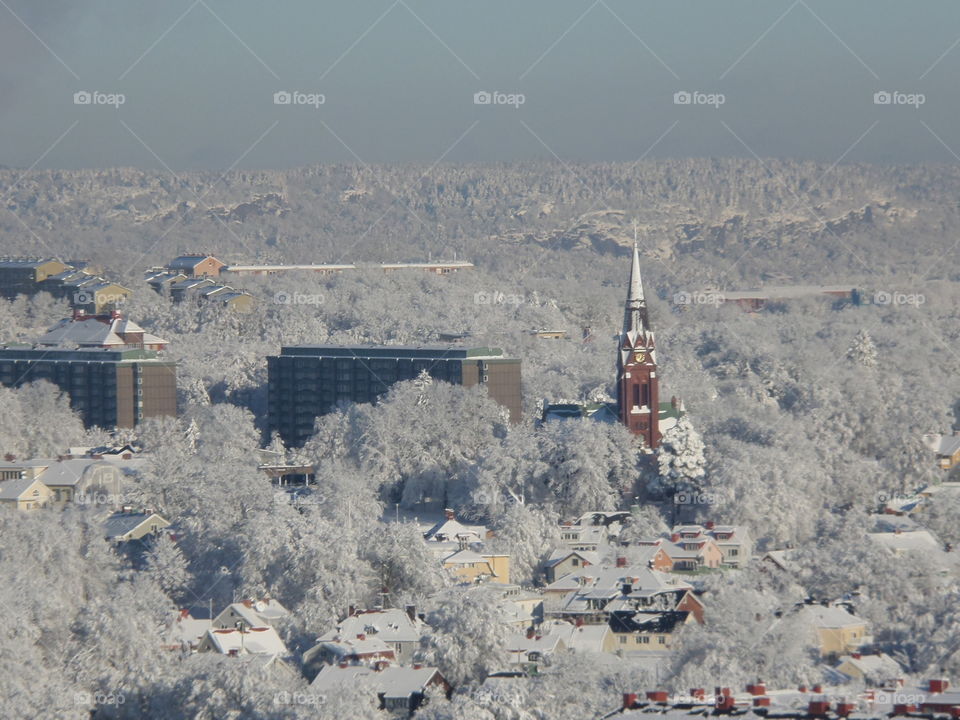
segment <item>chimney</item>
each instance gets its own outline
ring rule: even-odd
[[[636,704],[637,700],[637,693],[623,693],[622,698],[622,710],[630,710],[634,708]]]
[[[852,658],[857,660],[861,659],[862,655],[860,652],[854,652],[850,654]]]
[[[239,654],[239,649],[233,648],[228,651],[228,655],[231,657],[237,657]]]
[[[8,453],[4,456],[5,461],[10,462],[14,461],[16,457],[12,454]]]
[[[366,637],[365,633],[358,633],[357,635],[357,639],[363,641],[367,638]]]
[[[708,530],[712,530],[714,529],[716,525],[714,521],[707,521],[705,524],[705,528]]]
[[[616,559],[616,567],[622,568],[627,566],[627,558],[623,556],[618,556]]]
[[[670,401],[672,409],[677,407],[677,399],[675,395],[671,397],[671,401]]]
[[[949,688],[949,681],[943,677],[929,680],[929,691],[932,693],[943,693]]]
[[[250,599],[244,599],[242,602],[243,605],[248,608],[252,608],[253,606],[253,601]]]
[[[820,694],[823,692],[822,687],[823,686],[819,684],[815,684],[812,688],[812,692],[815,693]]]
[[[680,541],[681,537],[679,533],[672,533],[671,536],[671,542],[676,543]]]
[[[405,611],[408,617],[411,621],[415,623],[417,619],[416,612],[416,605],[410,604],[405,606]]]
[[[413,663],[412,668],[415,670],[419,670],[423,668],[423,664],[418,662],[414,662],[416,663]]]
[[[357,610],[355,606],[353,605],[349,605],[348,610],[348,617],[352,617],[356,615],[357,614]]]
[[[188,609],[184,608],[180,610],[180,618],[184,619],[190,616],[190,612]]]
[[[705,699],[705,688],[693,688],[690,692],[691,696],[697,700],[701,701]]]
[[[349,667],[349,663],[345,661],[341,661],[338,665],[339,668],[344,669],[348,667]]]
[[[448,520],[454,520],[455,518],[455,513],[453,509],[448,508],[444,510],[445,519]]]
[[[532,627],[527,629],[526,635],[526,637],[529,641],[529,639],[533,639],[535,635],[535,631]]]
[[[646,698],[652,702],[660,704],[666,704],[668,700],[668,692],[665,690],[646,691]]]

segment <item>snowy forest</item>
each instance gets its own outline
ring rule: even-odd
[[[825,166],[789,161],[691,160],[594,165],[441,166],[427,179],[423,168],[324,166],[281,172],[166,175],[132,170],[0,173],[0,189],[13,213],[0,214],[2,253],[84,260],[134,291],[122,313],[169,344],[163,354],[178,363],[178,418],[151,419],[128,431],[85,427],[65,396],[45,382],[0,391],[0,456],[49,458],[71,447],[128,444],[138,448],[144,470],[123,489],[123,505],[155,508],[177,528],[132,552],[103,541],[104,508],[77,504],[32,513],[1,508],[3,594],[12,617],[1,632],[0,706],[9,717],[96,718],[385,718],[364,682],[327,691],[318,702],[277,702],[277,697],[316,697],[303,674],[268,672],[243,658],[164,649],[160,637],[180,608],[213,606],[214,612],[242,598],[276,597],[290,612],[276,627],[297,668],[317,639],[356,607],[417,607],[427,625],[414,658],[441,670],[452,691],[431,696],[415,714],[418,719],[536,720],[598,717],[617,707],[622,692],[743,684],[759,677],[779,687],[824,681],[824,663],[811,627],[787,610],[805,602],[841,599],[869,624],[872,648],[895,659],[906,677],[960,676],[959,568],[945,571],[924,553],[896,555],[871,539],[886,500],[950,482],[923,436],[960,430],[958,238],[956,167]],[[489,681],[505,668],[506,630],[491,592],[457,583],[424,548],[421,521],[446,508],[492,532],[483,551],[510,555],[510,582],[535,592],[549,585],[543,563],[562,546],[561,523],[594,511],[629,511],[618,545],[599,550],[605,562],[640,551],[630,540],[670,534],[678,487],[703,497],[684,521],[747,527],[755,545],[749,566],[691,576],[705,619],[683,627],[670,654],[655,663],[625,655],[567,651],[523,677]],[[448,333],[469,333],[469,345],[497,347],[522,360],[523,421],[514,425],[484,392],[422,378],[397,384],[375,405],[348,405],[317,419],[314,436],[301,448],[286,448],[267,431],[267,357],[295,344],[437,344]],[[615,397],[616,357],[635,222],[663,399],[680,398],[687,413],[651,456],[623,426],[584,419],[540,423],[544,403],[611,402]],[[476,267],[448,275],[361,269],[336,275],[296,273],[231,281],[257,298],[253,312],[239,313],[210,303],[174,302],[146,286],[142,272],[187,251],[209,252],[229,263],[362,263],[462,258]],[[844,285],[860,290],[862,303],[812,296],[772,302],[756,313],[729,302],[678,302],[684,294],[786,285]],[[66,302],[42,293],[0,302],[2,342],[31,342],[71,312]],[[914,519],[949,551],[960,542],[960,494],[941,492]],[[257,469],[261,448],[315,469],[316,486],[291,497]],[[787,553],[789,571],[777,572],[760,559],[770,550]],[[537,330],[564,331],[563,339],[543,339]],[[278,296],[316,298],[310,302],[276,302]]]

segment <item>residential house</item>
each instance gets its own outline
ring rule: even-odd
[[[268,597],[261,600],[248,599],[230,604],[213,619],[212,624],[214,628],[257,627],[273,626],[289,615],[289,611],[277,600]]]
[[[37,345],[58,347],[66,345],[84,347],[120,349],[144,349],[157,351],[164,350],[168,341],[147,332],[137,324],[123,317],[121,313],[115,311],[100,315],[89,315],[77,309],[71,318],[63,319],[37,340]]]
[[[864,645],[873,641],[868,634],[868,625],[866,621],[856,616],[843,606],[837,605],[807,604],[800,607],[799,612],[815,628],[818,638],[821,657],[836,657],[857,652]]]
[[[544,590],[546,613],[550,615],[586,624],[607,624],[611,611],[648,611],[652,612],[679,611],[691,612],[697,620],[702,622],[703,605],[693,592],[693,586],[675,575],[652,570],[645,566],[625,566],[588,568],[584,571],[571,574],[547,586]]]
[[[202,253],[188,253],[173,259],[165,266],[170,273],[181,273],[189,277],[218,277],[226,264],[211,255]]]
[[[597,552],[560,549],[552,553],[543,564],[544,572],[548,583],[554,582],[570,573],[575,572],[587,567],[600,565],[600,556]]]
[[[494,535],[483,525],[466,525],[456,520],[455,511],[449,508],[444,511],[444,519],[434,525],[424,533],[424,539],[428,542],[454,542],[463,546],[486,540]]]
[[[600,548],[607,545],[610,540],[610,533],[607,527],[603,525],[583,525],[570,522],[560,524],[560,540],[567,546],[574,550],[595,552]]]
[[[71,456],[62,456],[55,458],[37,458],[18,461],[9,456],[6,460],[0,462],[0,481],[16,479],[37,479],[53,492],[52,502],[59,504],[71,502],[106,505],[120,505],[120,494],[127,476],[135,474],[142,464],[138,461],[124,457],[107,459],[100,457],[75,458]]]
[[[508,656],[508,664],[513,666],[518,665],[549,665],[551,657],[567,650],[570,646],[570,640],[576,631],[576,627],[572,623],[561,621],[547,621],[537,626],[529,628],[522,632],[515,632],[508,637],[505,644]]]
[[[944,435],[936,434],[923,436],[923,441],[932,449],[935,454],[936,462],[941,469],[948,470],[952,469],[960,463],[960,433],[955,433],[952,435]]]
[[[312,667],[316,665],[323,651],[321,647],[324,643],[339,642],[346,638],[357,638],[362,635],[369,639],[377,638],[393,651],[396,662],[403,664],[409,663],[420,644],[420,638],[428,629],[422,618],[417,614],[415,606],[409,605],[404,609],[391,608],[365,611],[351,608],[349,615],[338,623],[336,627],[320,636],[316,645],[304,654],[304,666]]]
[[[481,553],[468,549],[461,549],[442,559],[442,565],[460,582],[476,583],[487,582],[510,584],[510,556],[505,554],[495,554]]]
[[[856,682],[860,682],[870,685],[878,685],[882,686],[890,684],[895,686],[902,683],[903,669],[896,660],[883,653],[867,655],[856,652],[851,654],[840,657],[838,663],[834,669],[850,680]]]
[[[289,654],[285,645],[277,632],[272,626],[259,627],[227,628],[210,628],[198,645],[198,652],[215,652],[228,656],[251,655],[265,655],[280,659],[286,658]]]
[[[116,512],[109,516],[103,523],[106,539],[116,542],[127,542],[156,536],[171,523],[158,514],[149,510],[144,510],[139,512]]]
[[[695,621],[692,613],[685,611],[664,611],[660,612],[634,611],[619,611],[611,612],[609,624],[610,632],[604,639],[604,651],[628,656],[632,655],[665,654],[672,649],[677,635],[684,625]]]
[[[723,554],[713,538],[702,533],[684,535],[675,532],[671,536],[669,542],[663,542],[661,548],[670,559],[675,571],[694,571],[706,568],[711,569],[716,569],[720,567],[723,561]]]
[[[21,510],[32,510],[42,508],[52,504],[54,495],[52,490],[39,480],[33,477],[19,478],[0,481],[0,506],[11,507]]]
[[[957,574],[960,570],[960,555],[947,547],[936,538],[931,531],[918,527],[912,530],[901,530],[898,526],[893,532],[874,532],[868,533],[868,537],[876,544],[885,548],[897,558],[922,557],[929,561],[943,574]]]
[[[13,299],[20,294],[31,295],[38,291],[38,284],[50,276],[64,272],[70,267],[56,259],[48,258],[2,258],[0,262],[0,292],[6,299]]]
[[[489,592],[497,594],[501,610],[500,616],[501,622],[518,630],[525,630],[530,627],[542,623],[544,618],[544,609],[543,596],[539,593],[524,588],[519,585],[511,584],[487,584],[483,588]]]
[[[319,670],[322,665],[347,663],[353,665],[361,664],[368,665],[376,665],[380,663],[394,664],[397,660],[395,650],[382,639],[376,635],[367,636],[364,632],[352,637],[340,637],[336,639],[319,643],[308,651],[304,656],[304,664],[314,666]]]
[[[181,609],[173,619],[167,625],[162,636],[161,647],[166,650],[187,652],[196,650],[212,626],[211,618],[195,618],[189,609]]]
[[[722,555],[721,564],[726,567],[745,567],[752,558],[753,542],[747,529],[743,526],[717,525],[712,522],[708,522],[703,525],[682,525],[674,527],[672,531],[674,535],[679,534],[683,542],[708,537],[714,540]]]
[[[432,695],[449,696],[452,688],[437,668],[416,664],[411,667],[389,666],[377,669],[362,665],[341,665],[326,665],[310,684],[312,689],[322,694],[342,685],[369,687],[380,701],[380,707],[393,714],[412,715]]]

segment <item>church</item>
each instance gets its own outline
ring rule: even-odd
[[[585,417],[604,422],[619,422],[641,439],[646,449],[651,452],[659,447],[663,432],[674,426],[683,413],[683,405],[675,397],[666,402],[660,402],[659,383],[654,334],[650,325],[642,283],[638,248],[634,243],[622,328],[617,336],[616,377],[616,403],[545,404],[542,418],[544,422],[564,419]]]

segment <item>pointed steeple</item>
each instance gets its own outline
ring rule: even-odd
[[[632,259],[632,263],[628,287],[628,293],[625,306],[625,312],[622,333],[624,339],[629,338],[632,344],[639,333],[648,331],[647,309],[643,291],[640,269],[639,251],[636,236],[636,225],[634,229],[635,237]]]

